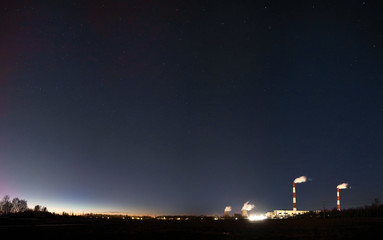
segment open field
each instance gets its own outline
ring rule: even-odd
[[[20,237],[45,237],[55,239],[59,237],[95,239],[372,239],[383,233],[383,219],[300,219],[278,220],[269,220],[261,222],[255,222],[227,220],[217,221],[206,220],[200,221],[167,221],[151,220],[141,221],[114,219],[107,220],[103,219],[70,218],[66,219],[16,219],[2,218],[0,221],[0,232],[9,236]]]

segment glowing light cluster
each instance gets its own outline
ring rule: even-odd
[[[264,215],[251,215],[247,218],[251,221],[261,221],[266,219],[267,217]]]

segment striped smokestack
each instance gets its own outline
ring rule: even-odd
[[[294,211],[298,210],[296,208],[296,198],[295,183],[302,183],[306,182],[307,178],[306,176],[302,176],[298,178],[296,178],[293,182],[293,211]]]
[[[337,210],[340,211],[340,196],[339,192],[341,192],[338,190],[343,189],[347,189],[348,187],[348,183],[343,183],[337,186]]]
[[[297,209],[297,200],[295,194],[295,180],[293,183],[293,211],[295,212]]]

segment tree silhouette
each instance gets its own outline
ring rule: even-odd
[[[10,198],[7,194],[6,196],[4,196],[2,201],[1,202],[0,207],[1,205],[1,212],[5,214],[9,214],[11,212],[12,208],[12,203],[10,202]]]
[[[27,201],[26,200],[22,200],[18,198],[14,198],[12,201],[12,207],[11,212],[14,213],[24,212],[28,209],[27,205]]]
[[[28,210],[28,208],[27,201],[22,199],[21,201],[20,199],[19,206],[19,210],[20,212],[24,212]]]
[[[36,212],[40,212],[42,208],[40,205],[36,205],[34,208],[35,213]]]
[[[18,213],[19,211],[20,206],[20,202],[19,198],[13,198],[12,202],[12,206],[11,211],[13,213]]]

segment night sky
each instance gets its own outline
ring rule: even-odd
[[[352,189],[341,190],[341,208],[369,205],[377,198],[383,199],[383,7],[380,1],[269,1],[142,1],[8,1],[0,6],[0,195],[27,199],[30,208],[39,203],[50,211],[99,212],[138,214],[223,214],[224,206],[232,206],[233,212],[239,212],[244,202],[250,200],[255,206],[255,213],[279,209],[292,209],[292,181],[305,174],[311,181],[296,185],[298,210],[311,210],[336,207],[336,185],[348,182]]]

